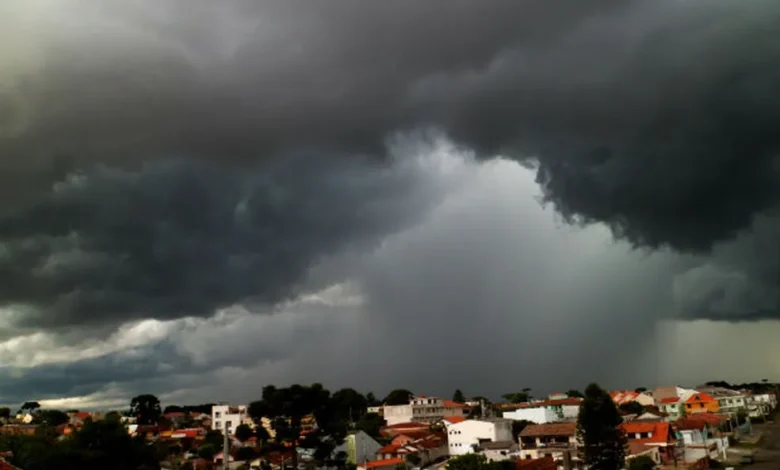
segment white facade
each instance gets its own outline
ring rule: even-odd
[[[450,455],[462,455],[475,452],[475,448],[481,443],[486,442],[512,441],[512,420],[497,418],[495,419],[473,420],[467,420],[457,423],[447,425],[448,447]]]
[[[227,435],[232,435],[237,427],[248,417],[247,412],[247,407],[243,405],[238,406],[222,405],[216,405],[212,407],[212,413],[211,429],[221,431],[224,433],[227,428]]]
[[[412,397],[408,405],[387,405],[383,406],[383,416],[388,426],[407,422],[432,423],[438,422],[447,417],[465,417],[467,414],[467,408],[461,404],[456,404],[434,397]]]
[[[544,424],[554,422],[559,420],[559,416],[553,411],[547,408],[521,408],[516,410],[505,412],[503,412],[503,418],[518,421],[526,420],[538,424]]]
[[[574,419],[578,418],[580,407],[579,405],[564,405],[560,408],[562,409],[562,414],[564,419]]]

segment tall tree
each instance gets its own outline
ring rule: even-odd
[[[590,470],[620,470],[625,468],[625,461],[627,442],[625,434],[619,426],[623,421],[609,393],[594,383],[589,385],[585,391],[585,397],[581,405],[577,425],[577,435],[580,445],[580,457]]]
[[[369,392],[366,394],[366,398],[368,406],[378,406],[382,404],[379,400],[378,400],[373,392]]]
[[[6,407],[0,407],[0,418],[7,419],[9,419],[11,411],[10,408]]]
[[[54,428],[60,425],[68,423],[70,419],[68,415],[64,412],[59,410],[41,410],[36,417],[35,422]]]
[[[453,395],[453,396],[452,400],[459,403],[463,403],[467,400],[466,399],[463,393],[460,389],[456,389]]]
[[[162,413],[160,401],[156,396],[149,394],[145,394],[134,397],[131,401],[130,406],[130,415],[137,417],[137,424],[146,425],[157,424]]]
[[[516,404],[521,403],[528,402],[530,397],[527,392],[524,391],[522,392],[507,393],[503,395],[502,394],[502,398],[511,403]]]
[[[565,393],[570,398],[583,398],[584,396],[581,391],[574,389],[572,389]]]
[[[250,404],[248,412],[255,419],[266,417],[271,419],[277,441],[285,442],[294,448],[298,446],[314,448],[315,459],[322,460],[329,455],[336,446],[342,443],[347,431],[346,426],[340,426],[333,412],[330,401],[330,393],[319,384],[315,383],[310,386],[305,386],[296,384],[286,388],[277,388],[273,386],[264,387],[261,401]],[[307,434],[306,439],[301,438],[301,424],[304,417],[310,414],[314,416],[318,426],[316,431]],[[292,467],[297,469],[298,457],[296,450],[292,454]]]
[[[240,442],[244,443],[248,441],[254,434],[253,430],[246,424],[242,423],[236,427],[235,432],[235,436]]]
[[[20,409],[23,412],[31,413],[41,408],[41,405],[36,401],[34,401],[24,402]]]
[[[385,405],[401,405],[408,404],[410,399],[414,395],[409,390],[403,389],[396,389],[392,391],[385,397],[384,402]]]
[[[333,393],[330,400],[330,405],[335,418],[341,421],[353,423],[366,413],[368,404],[367,400],[362,394],[351,388],[344,388]]]

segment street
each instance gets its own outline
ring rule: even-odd
[[[762,433],[761,443],[754,449],[755,463],[744,467],[754,470],[776,470],[780,469],[780,421],[777,420],[766,424],[757,425],[755,430]]]

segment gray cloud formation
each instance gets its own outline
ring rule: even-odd
[[[553,8],[539,2],[445,1],[374,4],[345,0],[334,2],[134,2],[5,2],[0,13],[2,71],[0,75],[0,234],[2,238],[0,303],[17,308],[16,326],[112,323],[151,315],[161,318],[208,313],[235,302],[273,303],[298,293],[310,267],[324,257],[381,241],[387,235],[412,225],[439,194],[426,186],[434,182],[373,157],[385,154],[388,134],[432,126],[486,158],[500,153],[535,165],[545,200],[571,221],[607,224],[615,235],[639,246],[699,253],[716,250],[715,270],[738,271],[749,291],[761,274],[747,261],[731,261],[720,245],[751,229],[755,215],[774,210],[778,201],[776,126],[780,110],[774,94],[780,56],[773,34],[780,7],[770,0],[741,3],[723,0],[566,2]],[[679,279],[679,300],[691,316],[726,315],[734,302],[756,302],[764,293],[720,293],[715,286],[729,276],[698,276],[694,270]],[[73,174],[83,175],[67,184],[51,185]],[[244,220],[237,212],[245,199],[248,211]],[[280,200],[274,187],[290,195]]]
[[[296,296],[315,286],[305,283],[308,270],[319,261],[341,252],[371,250],[387,235],[413,224],[458,181],[457,170],[447,173],[431,155],[441,150],[437,146],[421,144],[420,148],[397,142],[404,153],[395,164],[386,168],[345,159],[329,161],[292,157],[274,162],[262,172],[242,172],[212,164],[184,162],[149,164],[135,172],[99,168],[69,177],[34,204],[0,219],[0,275],[5,280],[0,288],[0,303],[12,306],[19,312],[13,322],[18,327],[46,327],[115,324],[131,319],[151,317],[160,319],[207,315],[234,304],[258,304],[267,307]],[[449,156],[455,168],[459,157]]]
[[[109,2],[65,10],[53,7],[30,20],[30,56],[40,60],[33,76],[10,69],[18,79],[8,93],[5,119],[15,131],[0,143],[0,152],[15,163],[23,156],[38,170],[47,161],[54,172],[93,159],[133,162],[162,155],[200,155],[256,161],[282,150],[301,146],[343,151],[380,151],[387,132],[431,124],[445,129],[452,137],[490,156],[500,151],[522,158],[539,157],[539,178],[549,202],[573,220],[607,223],[616,235],[643,246],[703,251],[749,227],[753,215],[777,204],[776,132],[780,109],[771,91],[778,78],[778,49],[771,39],[780,9],[774,2],[689,1],[631,1],[571,2],[554,9],[536,2],[408,2],[378,5],[346,0],[314,6],[301,2],[265,2],[193,3]]]

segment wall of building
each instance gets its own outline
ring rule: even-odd
[[[556,413],[546,408],[521,408],[516,410],[505,412],[503,412],[503,418],[518,421],[525,420],[533,422],[537,424],[544,424],[557,421],[559,418]]]
[[[212,407],[212,416],[211,429],[225,432],[226,426],[228,434],[232,435],[237,427],[241,424],[247,416],[247,407],[242,405],[238,406],[220,405],[216,405]]]
[[[462,455],[475,452],[474,446],[479,444],[480,439],[488,440],[492,442],[505,441],[512,441],[511,420],[493,420],[489,421],[477,420],[467,420],[465,421],[447,426],[449,455]]]

